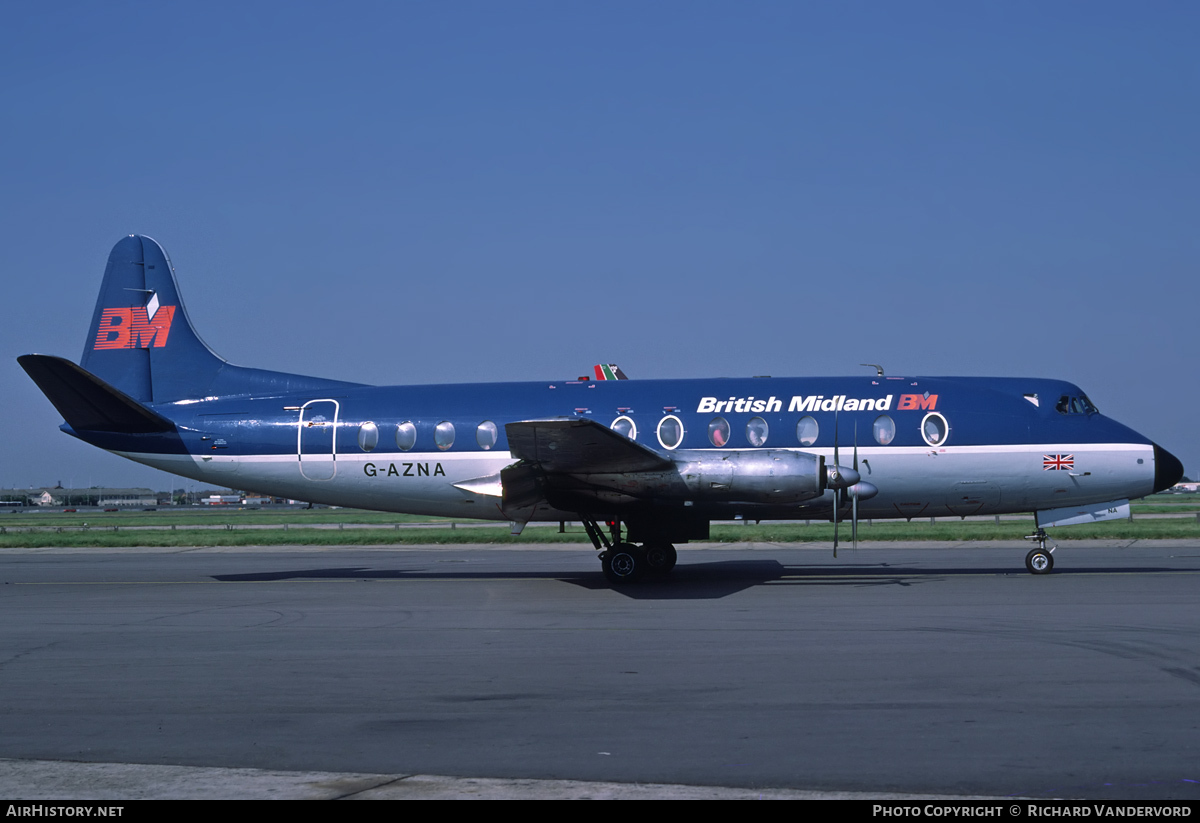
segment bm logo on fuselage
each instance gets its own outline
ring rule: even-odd
[[[906,394],[900,395],[896,410],[935,410],[937,406],[938,395],[925,393],[924,395],[912,394]]]
[[[93,348],[95,350],[118,349],[134,349],[166,346],[176,306],[159,306],[151,318],[146,307],[120,308],[111,308],[103,310]]]

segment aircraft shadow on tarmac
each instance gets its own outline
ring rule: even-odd
[[[362,566],[283,570],[271,572],[213,575],[213,579],[222,582],[273,582],[303,580],[423,581],[471,581],[536,580],[559,581],[591,590],[610,590],[632,599],[663,600],[719,599],[755,586],[910,586],[952,577],[1027,575],[1022,568],[916,568],[884,563],[847,563],[835,565],[787,565],[770,559],[753,559],[679,564],[667,578],[648,578],[633,584],[612,586],[599,571],[570,573],[515,571],[471,571],[451,572],[426,568],[385,569]],[[1187,569],[1113,567],[1072,569],[1057,572],[1050,578],[1080,574],[1116,574],[1194,571]]]
[[[447,581],[488,580],[544,580],[568,583],[590,590],[609,590],[633,599],[660,600],[718,599],[758,585],[909,585],[918,581],[910,572],[902,572],[879,565],[812,567],[788,566],[774,560],[756,559],[679,564],[668,577],[649,577],[635,583],[615,586],[608,582],[600,570],[565,574],[553,572],[478,572],[447,572],[441,569],[384,569],[365,567],[326,568],[240,574],[214,575],[214,579],[223,582],[270,582],[303,579]]]

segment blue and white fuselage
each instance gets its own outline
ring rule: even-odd
[[[190,327],[166,253],[150,238],[128,237],[114,247],[81,363],[31,354],[19,360],[67,420],[64,430],[94,445],[147,465],[205,482],[320,503],[426,515],[514,521],[575,519],[617,526],[606,556],[627,547],[631,562],[645,560],[633,541],[655,547],[705,536],[709,519],[839,517],[889,518],[1039,512],[1039,525],[1054,525],[1073,510],[1099,520],[1137,498],[1171,486],[1183,475],[1180,461],[1139,433],[1099,413],[1079,388],[1065,381],[1013,378],[884,377],[621,380],[581,379],[523,383],[378,387],[235,367],[213,354]]]
[[[593,420],[608,426],[622,418],[633,423],[632,439],[664,453],[785,448],[820,455],[832,462],[835,419],[844,462],[857,443],[862,477],[878,487],[877,495],[860,503],[861,516],[876,518],[1020,512],[1143,496],[1155,492],[1155,444],[1099,412],[1064,414],[1054,409],[1060,398],[1084,396],[1073,384],[1047,380],[959,378],[851,378],[553,381],[538,383],[360,387],[262,397],[219,398],[150,405],[179,428],[148,443],[146,435],[84,437],[127,458],[194,479],[314,502],[417,514],[508,519],[495,499],[454,485],[494,475],[515,461],[504,429],[505,423],[559,417]],[[949,431],[941,443],[929,443],[921,430],[927,410],[896,410],[897,395],[929,392]],[[875,398],[886,410],[787,412],[792,397]],[[774,412],[700,413],[706,397],[768,397],[782,406]],[[723,502],[714,517],[755,516],[758,501]],[[681,421],[682,438],[662,444],[659,423],[671,416]],[[729,436],[718,448],[708,436],[713,420],[728,426]],[[802,445],[796,429],[804,417],[815,422],[815,433]],[[1070,455],[1070,468],[1046,468],[1047,455]],[[895,434],[885,444],[880,442],[880,417],[892,420]],[[402,426],[416,433],[412,441],[396,440]],[[448,435],[434,442],[439,424]],[[755,418],[767,424],[747,432]]]

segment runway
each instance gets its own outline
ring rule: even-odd
[[[1025,545],[878,544],[856,550],[773,545],[683,547],[672,578],[612,590],[587,547],[284,548],[23,550],[0,555],[0,758],[368,775],[432,775],[504,781],[570,781],[796,791],[1109,799],[1200,799],[1200,545],[1190,540],[1131,544],[1064,543],[1052,575],[1035,577],[1024,572]],[[44,787],[26,773],[0,790],[14,799]]]

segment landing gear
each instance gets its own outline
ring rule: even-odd
[[[606,535],[601,525],[594,521],[584,520],[583,524],[600,557],[603,573],[610,583],[617,584],[632,583],[648,575],[666,574],[676,566],[677,553],[674,545],[664,542],[651,542],[641,546],[622,541],[619,520],[606,523],[612,536]]]
[[[1039,546],[1028,553],[1025,561],[1027,569],[1031,574],[1039,575],[1051,573],[1054,565],[1053,551],[1056,546],[1052,545],[1048,550],[1046,546],[1049,539],[1047,533],[1039,526],[1034,534],[1026,536],[1025,539],[1037,541]]]
[[[1053,556],[1049,551],[1040,548],[1031,550],[1027,555],[1026,560],[1026,566],[1029,572],[1036,575],[1045,574],[1049,573],[1052,569],[1054,564]]]
[[[645,553],[633,544],[619,543],[600,555],[603,572],[611,584],[634,583],[643,576],[647,568],[647,562]]]
[[[677,563],[677,552],[674,546],[669,543],[646,543],[643,548],[645,554],[647,567],[652,572],[664,574],[672,570]]]

